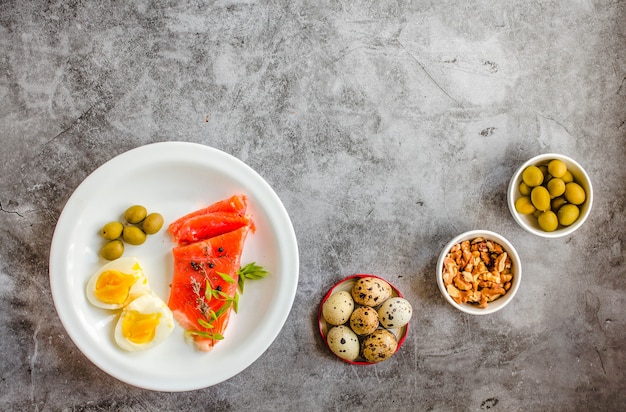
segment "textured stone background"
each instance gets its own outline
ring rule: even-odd
[[[530,1],[244,1],[155,1],[128,2],[2,1],[0,9],[0,409],[7,410],[362,410],[369,408],[399,410],[626,410],[626,272],[624,263],[626,150],[626,3],[615,0]],[[158,393],[135,388],[108,376],[85,358],[68,337],[54,310],[48,279],[49,248],[57,218],[74,189],[100,164],[129,149],[155,141],[194,141],[221,149],[246,162],[270,183],[289,210],[300,245],[301,271],[295,303],[285,327],[266,353],[242,373],[216,386],[187,393]],[[314,326],[319,299],[333,282],[356,271],[382,274],[398,286],[415,307],[413,327],[401,351],[389,361],[373,367],[355,367],[336,360],[323,345]],[[485,318],[459,314],[444,302],[433,279],[438,250],[454,235],[476,227],[500,232],[517,246],[524,263],[524,281],[516,300],[503,311]],[[590,219],[575,235],[556,240],[540,239],[519,229],[508,212],[504,195],[511,174],[525,159],[544,152],[560,152],[576,158],[592,176],[596,198]]]

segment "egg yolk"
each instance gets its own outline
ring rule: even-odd
[[[131,288],[135,282],[135,276],[123,273],[116,270],[109,270],[102,273],[98,278],[95,288],[94,294],[97,299],[104,303],[111,304],[123,304],[128,297]]]
[[[153,313],[145,314],[135,311],[130,311],[125,314],[121,330],[124,337],[131,342],[138,344],[143,344],[151,342],[154,338],[157,326],[161,317],[161,313]]]

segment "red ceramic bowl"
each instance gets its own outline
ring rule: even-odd
[[[328,325],[322,314],[322,307],[329,297],[340,291],[345,291],[350,292],[355,283],[359,278],[370,277],[376,278],[384,281],[390,285],[392,289],[392,297],[403,297],[400,291],[393,285],[385,279],[371,274],[356,274],[345,278],[335,284],[326,294],[320,304],[318,312],[318,321],[319,331],[324,342],[328,346],[326,335],[332,325]],[[400,349],[408,333],[409,324],[408,324],[400,328],[389,329],[395,336],[398,343],[396,350],[396,352]],[[359,356],[355,361],[351,361],[337,357],[340,359],[348,363],[356,365],[371,365],[376,363],[367,362]],[[359,341],[362,342],[362,337],[359,336]],[[358,306],[356,303],[355,308]]]

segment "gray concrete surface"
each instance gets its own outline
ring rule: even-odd
[[[624,263],[626,150],[626,3],[618,1],[333,1],[154,1],[125,2],[3,1],[0,10],[0,410],[412,410],[465,411],[626,410],[626,272]],[[194,141],[228,152],[250,165],[271,184],[288,209],[299,241],[301,272],[295,303],[285,326],[269,349],[245,371],[219,385],[191,392],[165,393],[142,390],[116,380],[97,368],[77,349],[62,326],[53,305],[48,278],[49,247],[57,219],[73,190],[99,165],[125,151],[154,141]],[[314,323],[318,304],[329,285],[355,271],[383,275],[398,286],[415,307],[413,326],[402,350],[388,362],[372,367],[349,366],[333,357],[320,340]],[[517,246],[526,272],[516,300],[501,312],[484,318],[459,314],[440,297],[433,273],[440,248],[456,234],[476,227],[498,231]],[[532,236],[518,227],[509,214],[504,196],[511,173],[527,158],[547,151],[571,155],[585,167],[593,179],[596,199],[590,220],[573,235],[555,241]]]

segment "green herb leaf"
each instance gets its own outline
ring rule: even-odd
[[[214,333],[216,334],[212,334],[211,339],[216,340],[223,340],[224,338],[224,336],[218,333]]]
[[[233,309],[235,313],[238,313],[239,297],[239,295],[236,291],[235,294],[233,298]]]
[[[186,337],[196,336],[207,337],[205,336],[209,334],[205,332],[204,332],[189,330],[185,330],[184,333]]]
[[[232,284],[236,282],[234,278],[229,275],[225,273],[220,272],[216,272],[225,282],[230,283]]]
[[[263,278],[269,274],[262,266],[256,265],[256,262],[252,262],[243,267],[240,268],[237,272],[239,276],[242,276],[248,279],[259,279]]]
[[[219,297],[223,298],[223,300],[227,300],[232,298],[226,293],[221,291],[217,291]]]
[[[244,287],[245,277],[241,275],[238,278],[238,290],[239,290],[242,295],[244,291]]]
[[[220,317],[222,315],[229,309],[231,305],[231,301],[227,301],[215,312],[216,318],[216,319]]]
[[[208,280],[206,280],[205,297],[208,303],[208,301],[210,301],[213,296],[213,292],[214,292]]]
[[[239,276],[238,281],[238,289],[243,295],[245,280],[248,279],[252,280],[261,279],[265,277],[269,274],[262,266],[256,265],[256,262],[252,262],[240,268],[237,272]]]
[[[184,332],[186,336],[197,336],[202,337],[207,339],[218,340],[223,340],[224,336],[218,333],[212,333],[200,331],[187,330]]]
[[[198,320],[198,324],[201,326],[206,328],[209,329],[214,327],[213,325],[200,318]]]
[[[209,310],[209,315],[212,321],[213,321],[217,320],[217,316],[218,317],[215,311],[211,310]]]

